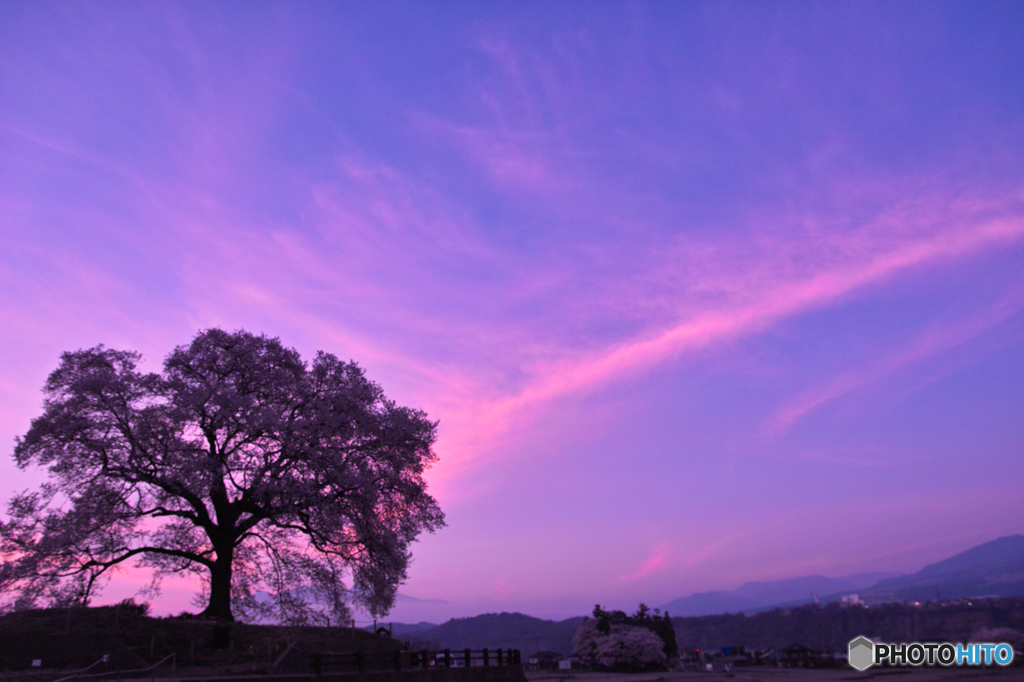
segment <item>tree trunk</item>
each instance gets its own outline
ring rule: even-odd
[[[217,558],[210,572],[210,602],[201,614],[221,622],[233,622],[234,618],[231,612],[231,585],[233,552],[229,550],[225,552],[217,551]]]

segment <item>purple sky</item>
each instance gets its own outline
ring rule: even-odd
[[[439,463],[428,476],[450,526],[418,543],[405,595],[447,603],[401,604],[396,621],[510,610],[557,618],[586,613],[597,602],[622,609],[756,580],[877,570],[910,571],[984,541],[1024,530],[1024,5],[1018,3],[392,3],[0,3],[0,442],[0,496],[39,482],[39,472],[19,472],[8,457],[13,440],[40,411],[40,389],[62,351],[100,344],[143,351],[150,369],[202,327],[244,328],[277,336],[309,357],[319,348],[360,362],[390,396],[440,419]],[[168,582],[158,612],[190,609],[187,586]],[[103,598],[127,597],[142,577],[126,571]]]

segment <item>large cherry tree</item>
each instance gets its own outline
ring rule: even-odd
[[[206,616],[224,621],[273,609],[286,622],[307,622],[313,613],[345,620],[353,602],[378,615],[389,611],[410,564],[410,544],[422,533],[444,526],[443,513],[426,488],[423,472],[436,458],[432,450],[437,424],[420,411],[395,405],[357,364],[321,352],[308,364],[276,338],[212,329],[199,333],[189,345],[177,347],[165,360],[163,373],[140,373],[138,353],[99,347],[67,353],[46,382],[44,412],[17,443],[13,454],[19,467],[44,467],[48,478],[39,488],[14,496],[0,530],[0,590],[21,605],[88,603],[112,570],[128,562],[152,569],[155,581],[169,573],[196,573],[202,580]]]

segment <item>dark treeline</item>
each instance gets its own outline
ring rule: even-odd
[[[744,646],[750,649],[788,646],[796,644],[818,649],[844,650],[850,640],[860,635],[892,642],[935,641],[965,641],[983,628],[1009,627],[1018,630],[1024,629],[1024,598],[1005,598],[975,601],[970,606],[965,603],[945,606],[928,603],[918,606],[896,604],[867,609],[858,607],[843,608],[836,604],[821,605],[813,604],[787,610],[779,609],[750,616],[739,614],[677,618],[672,618],[680,649],[713,649],[729,646]]]

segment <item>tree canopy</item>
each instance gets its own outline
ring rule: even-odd
[[[662,667],[679,653],[673,626],[668,613],[662,615],[657,608],[652,613],[646,605],[641,603],[636,613],[631,616],[622,611],[606,611],[599,605],[594,606],[593,619],[585,619],[573,638],[574,654],[591,664],[611,669],[627,670],[642,670]]]
[[[631,617],[621,610],[605,611],[599,604],[595,606],[593,613],[597,630],[600,634],[608,635],[616,625],[645,628],[655,634],[662,640],[664,654],[670,658],[678,655],[678,646],[673,625],[667,611],[662,615],[659,609],[654,609],[653,614],[646,604],[640,603],[636,612]]]
[[[139,372],[139,353],[98,347],[66,353],[44,386],[44,412],[16,444],[13,454],[19,467],[47,467],[49,479],[37,489],[14,496],[0,529],[0,589],[20,606],[87,604],[113,569],[131,560],[152,569],[155,587],[163,574],[196,573],[202,580],[206,616],[224,620],[275,613],[285,622],[307,622],[317,614],[347,620],[353,602],[380,616],[390,610],[411,561],[409,545],[422,533],[444,526],[443,512],[427,492],[423,472],[435,459],[436,424],[421,411],[395,405],[356,363],[321,352],[308,364],[274,337],[213,329],[200,332],[189,345],[177,347],[165,360],[162,374]],[[256,599],[258,589],[269,593],[270,599]]]
[[[573,638],[574,654],[593,665],[615,670],[638,670],[663,669],[668,659],[664,651],[664,644],[660,637],[647,628],[620,623],[610,624],[607,633],[598,629],[598,620],[588,619],[580,627]]]

